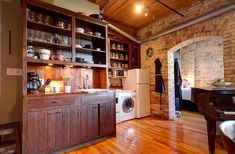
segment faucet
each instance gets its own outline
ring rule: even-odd
[[[89,77],[87,73],[85,77],[83,76],[82,75],[83,85],[83,89],[88,89],[88,81]]]

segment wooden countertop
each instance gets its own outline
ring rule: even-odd
[[[52,93],[54,92],[48,93],[44,93],[42,92],[38,94],[29,94],[26,96],[23,97],[26,98],[33,98],[38,97],[36,98],[41,97],[46,97],[61,96],[67,96],[82,95],[94,95],[104,93],[111,92],[115,92],[115,90],[104,89],[102,90],[86,92],[88,91],[73,91],[70,93],[61,92],[59,93]]]

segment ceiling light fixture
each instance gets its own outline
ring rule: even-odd
[[[138,13],[142,12],[143,6],[139,4],[138,4],[136,5],[135,6],[135,12]]]
[[[144,15],[147,16],[149,15],[149,9],[146,7],[144,10]]]

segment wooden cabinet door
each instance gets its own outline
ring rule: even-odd
[[[88,125],[88,138],[91,139],[97,138],[99,135],[99,124],[98,109],[98,104],[88,103],[87,106],[87,110],[88,114],[87,112],[88,117],[87,115]]]
[[[129,68],[140,68],[140,63],[141,65],[140,60],[141,60],[140,57],[140,45],[138,44],[130,44],[130,55],[129,64]]]
[[[103,103],[99,105],[99,113],[100,121],[99,119],[100,123],[100,134],[101,136],[113,133],[115,130],[115,125],[116,127],[115,120],[115,102],[113,101],[110,101]]]
[[[83,142],[87,140],[88,138],[88,107],[86,102],[82,102],[80,107],[79,122],[80,126],[79,129],[80,127],[79,132],[79,138],[80,142]]]
[[[27,126],[28,126],[27,139],[28,143],[27,144],[27,153],[44,153],[48,151],[53,151],[57,149],[59,149],[68,145],[70,145],[70,119],[71,115],[70,112],[71,108],[69,107],[65,107],[63,108],[54,109],[46,110],[42,111],[28,112],[27,119],[28,119]]]

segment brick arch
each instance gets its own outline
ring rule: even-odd
[[[167,67],[168,73],[167,71],[168,77],[167,83],[168,87],[168,103],[169,111],[168,109],[169,119],[174,119],[175,115],[175,102],[174,77],[174,52],[175,52],[180,49],[184,47],[193,43],[198,43],[196,42],[204,41],[212,39],[216,41],[217,40],[223,40],[223,37],[221,36],[200,36],[202,37],[197,37],[193,38],[183,41],[180,43],[174,46],[167,51],[167,63],[168,63]]]

